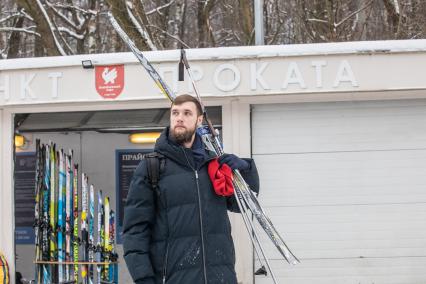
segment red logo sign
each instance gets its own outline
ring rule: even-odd
[[[108,66],[96,66],[95,69],[96,89],[99,94],[103,97],[107,99],[114,99],[119,96],[122,91],[124,87],[124,65],[112,65]]]

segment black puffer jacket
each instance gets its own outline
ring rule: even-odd
[[[237,280],[234,268],[235,260],[235,255],[227,209],[234,211],[239,211],[234,197],[225,198],[215,194],[207,170],[208,162],[215,157],[212,153],[205,151],[205,155],[200,158],[195,152],[200,153],[194,149],[188,149],[177,145],[168,140],[168,129],[166,129],[159,138],[155,146],[155,151],[165,156],[165,167],[161,172],[158,193],[153,192],[147,175],[146,162],[142,161],[135,172],[131,183],[124,213],[123,235],[124,255],[130,274],[136,283],[151,284],[165,282],[175,284],[207,284],[223,283],[236,284]],[[250,169],[242,173],[248,183],[254,191],[258,191],[259,183],[256,167],[251,159],[246,159],[250,164]],[[201,138],[197,135],[193,148],[201,144]]]

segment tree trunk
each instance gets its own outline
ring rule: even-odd
[[[141,24],[146,27],[146,30],[149,36],[152,40],[154,44],[157,48],[162,49],[163,46],[159,38],[157,37],[152,33],[150,28],[148,28],[150,25],[150,23],[147,16],[144,8],[142,4],[142,1],[138,0],[136,0],[135,2],[134,0],[135,10],[137,15],[140,19],[141,20]]]
[[[55,42],[54,33],[51,29],[47,20],[40,9],[37,3],[37,0],[15,0],[19,5],[24,8],[27,13],[32,17],[36,25],[36,31],[41,35],[40,41],[45,51],[47,56],[60,56],[61,52]]]
[[[240,19],[244,36],[244,44],[248,45],[252,44],[254,24],[253,23],[253,8],[251,4],[254,1],[250,0],[239,0],[239,5]]]
[[[143,38],[130,18],[127,12],[127,7],[125,1],[107,0],[107,2],[114,17],[129,37],[129,38],[133,40],[136,46],[141,50],[152,50],[148,43],[148,38]]]
[[[397,33],[400,19],[400,14],[398,10],[400,8],[395,6],[395,5],[399,5],[393,1],[395,0],[383,0],[384,5],[388,15],[388,22],[393,30],[394,33]]]
[[[209,46],[209,43],[214,43],[214,38],[213,40],[212,32],[210,29],[209,18],[210,12],[214,5],[214,0],[198,0],[197,20],[198,34],[198,47],[205,47]]]
[[[18,58],[19,56],[19,48],[21,40],[21,33],[15,31],[10,34],[9,41],[9,45],[8,49],[7,58]],[[15,28],[22,28],[23,26],[24,21],[24,17],[19,17],[14,25]]]

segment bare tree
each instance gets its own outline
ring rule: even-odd
[[[206,47],[210,45],[215,47],[215,42],[212,29],[212,26],[210,22],[210,13],[215,4],[215,0],[198,0],[198,13],[197,17],[198,35],[198,47]]]
[[[253,44],[254,35],[253,12],[253,0],[84,0],[1,0],[0,5],[0,58],[4,58],[114,52],[127,50],[110,25],[106,16],[107,11],[112,12],[116,19],[141,50],[174,49],[181,47],[204,47],[249,45]],[[409,39],[426,38],[426,0],[264,0],[264,24],[265,44],[281,44],[394,39]]]

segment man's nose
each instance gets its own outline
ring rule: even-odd
[[[179,115],[178,113],[176,117],[177,121],[182,121],[183,119],[183,114],[179,113]]]

